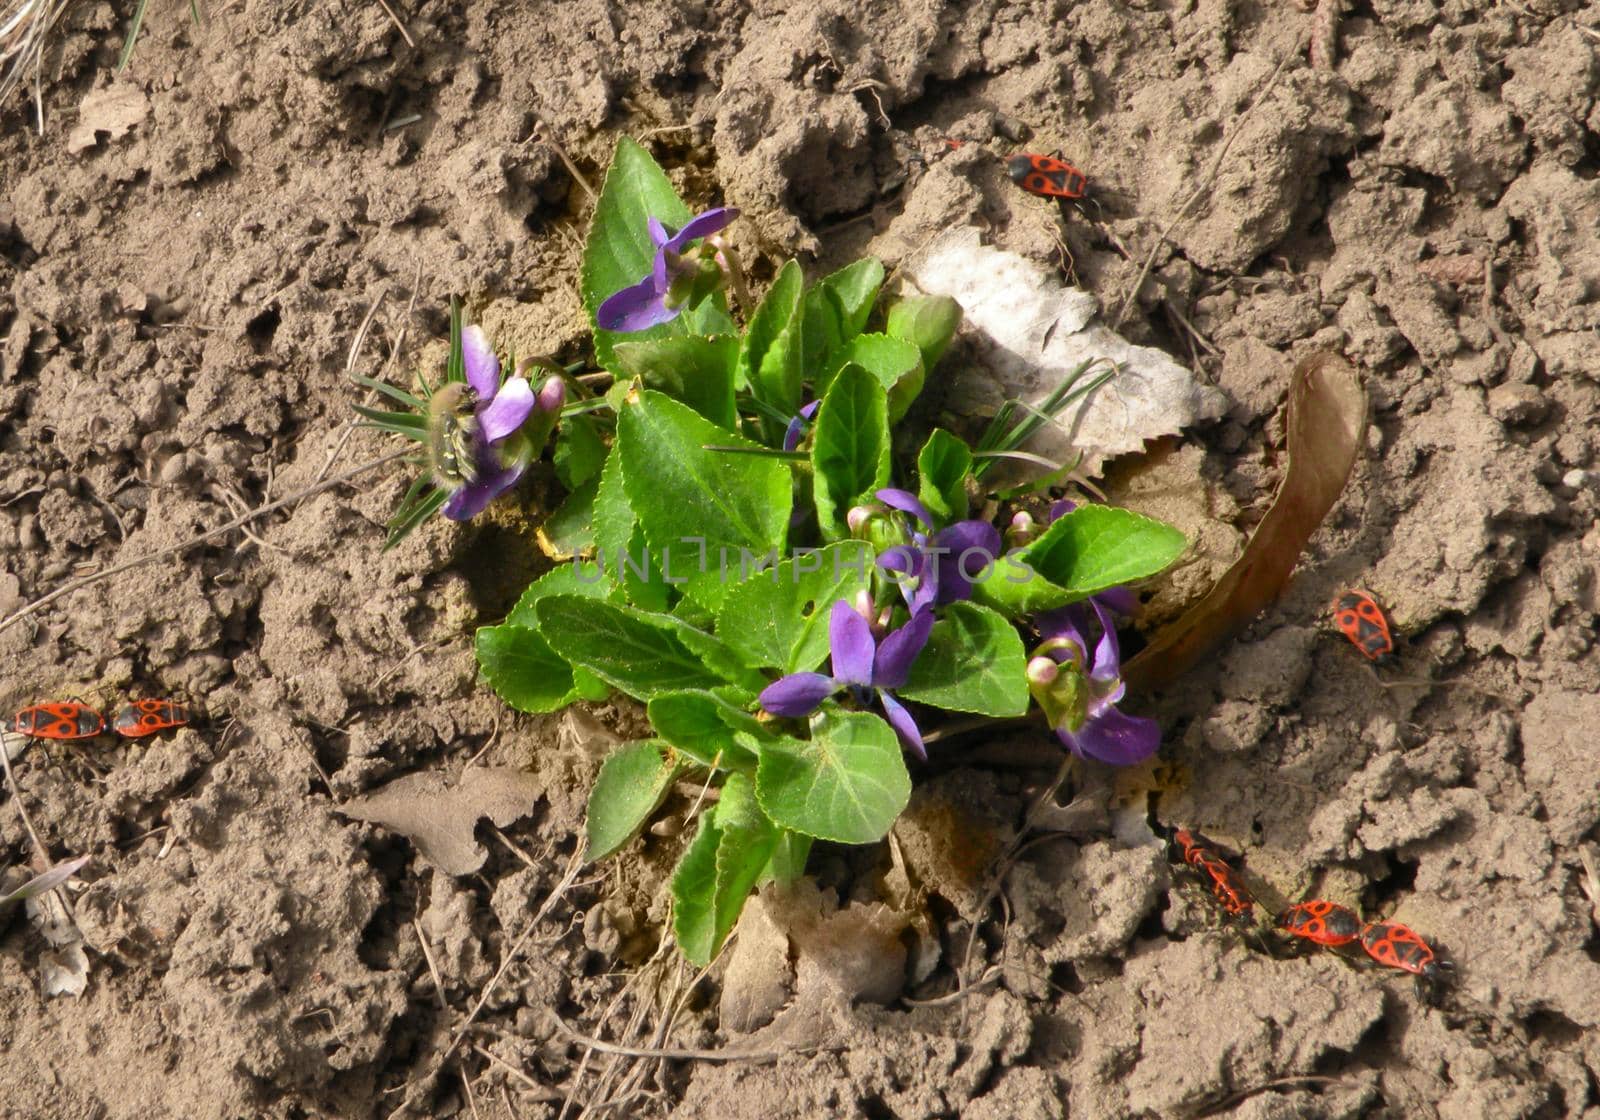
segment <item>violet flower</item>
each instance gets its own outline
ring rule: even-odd
[[[1039,628],[1046,639],[1028,665],[1029,686],[1062,742],[1076,755],[1119,766],[1135,764],[1148,758],[1159,748],[1160,730],[1156,720],[1126,715],[1115,707],[1126,691],[1120,676],[1120,652],[1110,611],[1092,598],[1089,602],[1102,631],[1091,662],[1085,633],[1089,617],[1079,604],[1039,616]]]
[[[973,580],[995,564],[1003,551],[999,531],[986,521],[973,519],[956,522],[935,532],[932,515],[916,496],[902,489],[885,488],[874,495],[885,504],[912,515],[924,528],[912,531],[912,544],[891,547],[878,558],[878,566],[889,572],[900,574],[902,591],[912,611],[971,598]]]
[[[915,612],[907,623],[877,641],[867,620],[847,600],[839,599],[833,607],[829,626],[832,675],[810,672],[787,674],[763,690],[758,699],[763,709],[776,716],[795,718],[809,716],[830,696],[847,689],[860,706],[867,706],[875,697],[905,748],[921,758],[927,758],[921,735],[913,716],[888,690],[904,686],[914,663],[926,644],[934,621],[931,607]]]
[[[712,208],[694,217],[676,233],[669,236],[664,226],[653,216],[648,218],[649,233],[656,250],[651,272],[639,283],[616,292],[602,302],[595,313],[598,326],[608,331],[627,332],[641,331],[676,318],[689,305],[705,269],[721,274],[715,261],[705,254],[691,255],[684,251],[689,243],[719,232],[738,216],[737,208]]]
[[[444,386],[435,393],[432,440],[445,446],[453,469],[441,470],[436,463],[436,480],[445,488],[454,490],[441,508],[445,517],[462,522],[475,516],[520,479],[533,457],[541,450],[565,399],[565,388],[559,377],[548,378],[537,394],[524,376],[514,376],[501,383],[499,362],[482,328],[476,325],[463,329],[461,339],[466,382]],[[531,416],[537,422],[525,430]]]
[[[782,450],[793,451],[798,447],[806,429],[814,418],[820,404],[820,400],[815,400],[801,408],[796,416],[790,418],[782,443]]]

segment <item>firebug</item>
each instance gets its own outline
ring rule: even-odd
[[[1336,626],[1370,661],[1382,664],[1393,656],[1395,646],[1389,620],[1372,593],[1359,589],[1353,589],[1340,595],[1333,605],[1333,618]]]
[[[1008,174],[1017,185],[1031,194],[1069,200],[1083,198],[1087,192],[1087,179],[1084,173],[1061,159],[1038,154],[1019,154],[1007,160]]]
[[[1324,946],[1337,947],[1349,944],[1361,937],[1363,926],[1357,914],[1348,907],[1326,900],[1310,900],[1290,906],[1277,917],[1277,925],[1294,936]]]
[[[22,708],[6,723],[5,730],[42,739],[71,740],[90,738],[105,730],[105,718],[98,712],[77,701],[44,702]]]
[[[1213,896],[1225,912],[1231,916],[1240,918],[1249,916],[1255,904],[1254,896],[1241,880],[1233,867],[1217,853],[1207,841],[1189,829],[1179,828],[1173,832],[1172,839],[1181,853],[1184,862],[1194,867],[1207,881]]]
[[[190,719],[189,709],[186,705],[163,699],[141,699],[129,703],[117,713],[112,723],[112,728],[117,734],[131,738],[147,736],[172,728],[186,725]]]
[[[1408,927],[1398,923],[1382,922],[1369,924],[1361,931],[1360,940],[1368,955],[1381,964],[1414,974],[1426,981],[1436,980],[1440,965],[1433,950],[1422,937]]]

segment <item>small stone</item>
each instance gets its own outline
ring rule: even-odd
[[[1016,143],[1023,143],[1031,137],[1031,130],[1027,124],[1017,118],[1001,114],[996,114],[993,126],[996,133],[1007,140]]]
[[[1487,393],[1487,409],[1495,419],[1509,426],[1521,425],[1536,422],[1546,414],[1549,404],[1544,394],[1535,386],[1508,382],[1497,386]]]

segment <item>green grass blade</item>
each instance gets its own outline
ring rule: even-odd
[[[123,71],[130,59],[145,16],[148,0],[138,0],[132,19],[131,24],[115,69],[115,73],[119,74]]]

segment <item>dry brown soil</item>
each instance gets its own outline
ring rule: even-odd
[[[166,739],[24,755],[17,780],[52,856],[93,855],[74,904],[92,964],[81,998],[40,996],[40,937],[15,913],[0,917],[0,1115],[33,1119],[580,1115],[784,1118],[1600,1116],[1600,963],[1580,853],[1600,818],[1600,661],[1594,652],[1600,465],[1600,9],[1579,0],[1357,0],[1337,28],[1331,70],[1306,55],[1320,16],[1284,0],[552,3],[391,0],[415,47],[370,0],[229,0],[195,27],[184,4],[157,0],[127,73],[111,76],[129,4],[73,6],[45,60],[42,136],[23,97],[0,117],[0,616],[83,574],[152,552],[387,450],[368,432],[342,442],[359,391],[343,368],[365,310],[382,300],[360,368],[434,361],[452,293],[518,351],[582,356],[584,325],[575,282],[588,198],[545,140],[556,138],[593,182],[620,131],[644,138],[692,202],[741,206],[737,235],[760,280],[791,252],[815,275],[868,251],[894,264],[949,224],[978,223],[999,246],[1057,263],[1114,310],[1164,229],[1172,232],[1122,329],[1193,364],[1230,396],[1230,411],[1172,454],[1168,482],[1241,530],[1261,515],[1281,470],[1279,404],[1295,356],[1329,346],[1362,368],[1374,402],[1368,453],[1283,600],[1209,664],[1140,707],[1164,721],[1172,792],[1161,815],[1206,828],[1281,898],[1327,893],[1428,932],[1457,969],[1434,1004],[1400,974],[1359,970],[1331,955],[1284,959],[1229,931],[1154,849],[1120,844],[1105,826],[1048,835],[1009,870],[1000,901],[963,894],[948,845],[1011,828],[1052,767],[1048,753],[967,742],[937,758],[902,847],[931,912],[932,975],[880,1005],[810,994],[773,1028],[719,1006],[720,966],[661,1035],[657,1008],[688,975],[650,961],[666,911],[659,878],[683,840],[662,828],[614,863],[584,870],[531,925],[570,867],[587,787],[612,733],[637,734],[638,712],[605,705],[577,720],[517,716],[476,683],[471,637],[540,565],[529,533],[550,479],[481,525],[435,524],[384,554],[381,527],[403,480],[382,471],[182,556],[95,584],[0,633],[0,702],[165,693],[202,701],[206,718]],[[391,831],[341,816],[340,803],[414,771],[458,774],[469,760],[529,770],[543,794],[522,821],[477,831],[488,858],[475,874],[448,876]],[[1065,152],[1092,177],[1099,207],[1064,214],[1010,185],[1001,160],[1024,135],[1028,149]],[[1356,584],[1389,603],[1403,642],[1398,666],[1374,670],[1326,625],[1326,602]],[[624,1038],[631,1015],[639,1044],[732,1050],[777,1060],[647,1062],[586,1051],[562,1031]],[[862,855],[826,851],[814,866],[831,886],[861,882]],[[17,863],[29,847],[10,802],[0,808],[0,859]],[[946,995],[976,920],[979,934],[963,995]]]

